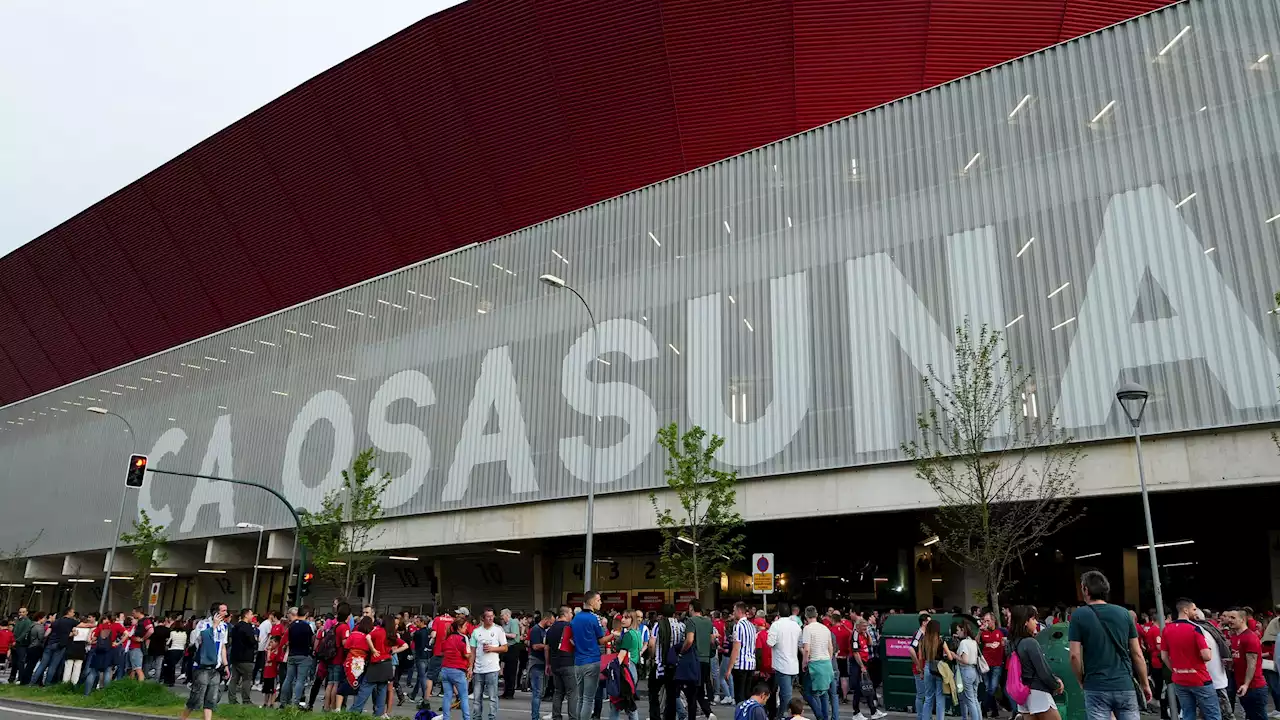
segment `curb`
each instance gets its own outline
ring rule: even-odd
[[[88,715],[105,715],[124,718],[146,718],[158,720],[174,720],[173,716],[164,716],[133,712],[116,709],[103,709],[45,703],[22,699],[0,697],[0,708],[7,704],[46,710],[58,710],[70,715],[75,714],[76,710]]]

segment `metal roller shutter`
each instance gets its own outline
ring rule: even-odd
[[[491,606],[497,611],[505,607],[517,611],[534,611],[534,564],[531,556],[494,554],[487,554],[447,559],[442,564],[441,593],[449,608],[465,605],[475,613],[479,613],[482,607]]]
[[[415,613],[434,614],[436,599],[432,591],[434,572],[430,562],[377,564],[373,571],[376,581],[373,591],[374,605],[379,613],[390,612],[396,613],[405,610]]]

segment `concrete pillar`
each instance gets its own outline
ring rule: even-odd
[[[546,575],[544,572],[543,554],[539,552],[533,554],[532,558],[533,566],[533,585],[532,606],[535,610],[547,607],[546,599],[547,591]]]
[[[437,610],[437,614],[444,612],[447,609],[452,609],[448,603],[452,600],[445,596],[445,582],[442,571],[443,563],[440,558],[433,558],[433,573],[436,579],[437,589],[436,598]]]

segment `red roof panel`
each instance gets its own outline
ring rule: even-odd
[[[0,403],[13,401],[473,242],[483,241],[1116,22],[1167,4],[1162,0],[643,0],[604,4],[580,0],[472,0],[413,26],[296,89],[0,261]]]

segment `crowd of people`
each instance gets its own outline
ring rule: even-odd
[[[465,606],[433,617],[376,613],[367,605],[357,616],[345,602],[323,616],[304,606],[262,616],[247,608],[232,618],[225,603],[214,603],[204,618],[149,617],[142,607],[125,614],[79,616],[72,607],[56,617],[22,610],[0,623],[0,660],[7,662],[9,682],[35,685],[78,684],[86,695],[121,678],[188,686],[185,717],[200,710],[208,720],[221,701],[251,704],[251,691],[260,689],[262,706],[362,713],[371,703],[373,714],[386,719],[395,705],[411,703],[444,720],[497,720],[499,702],[520,690],[530,693],[530,720],[602,720],[640,720],[716,720],[716,706],[732,706],[735,720],[786,720],[810,709],[817,720],[839,720],[841,705],[849,704],[853,720],[884,719],[882,621],[894,614],[784,604],[766,612],[739,602],[729,610],[706,612],[698,599],[678,613],[670,604],[656,611],[602,610],[599,593],[588,592],[582,607],[526,614],[485,608],[475,615]],[[924,610],[910,645],[917,720],[942,720],[948,696],[964,720],[1009,717],[1024,720],[1059,720],[1058,703],[1066,688],[1035,638],[1047,625],[1068,620],[1069,662],[1090,720],[1138,720],[1139,712],[1158,703],[1163,720],[1176,708],[1181,720],[1234,720],[1238,707],[1245,720],[1278,720],[1280,684],[1273,657],[1280,617],[1263,626],[1248,607],[1209,612],[1183,598],[1162,629],[1154,611],[1140,615],[1108,602],[1110,587],[1102,573],[1088,572],[1081,577],[1082,605],[1043,615],[1033,606],[1017,606],[995,613],[972,607],[967,617],[956,607],[949,629]]]

